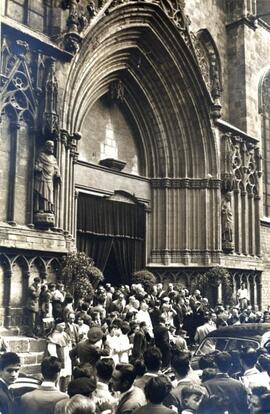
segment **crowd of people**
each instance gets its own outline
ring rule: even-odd
[[[165,285],[159,283],[145,290],[142,284],[124,285],[116,288],[108,284],[100,284],[92,297],[81,299],[75,306],[73,296],[66,292],[63,284],[43,283],[37,277],[29,288],[26,315],[29,336],[46,337],[47,345],[41,368],[42,380],[23,376],[19,356],[6,348],[0,359],[0,414],[7,414],[54,414],[174,414],[270,414],[270,348],[255,349],[249,347],[229,352],[214,350],[199,359],[199,370],[193,370],[191,366],[192,349],[210,332],[223,326],[244,323],[269,321],[269,312],[256,312],[240,294],[238,303],[229,308],[220,303],[213,309],[198,289],[191,293],[185,288],[171,284]]]

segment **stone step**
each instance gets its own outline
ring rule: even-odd
[[[14,336],[18,336],[20,332],[19,329],[20,328],[9,328],[9,329],[2,327],[0,327],[0,337]]]
[[[21,362],[21,372],[28,375],[40,376],[41,363],[44,356],[44,352],[46,348],[47,341],[44,339],[36,339],[24,336],[14,335],[5,335],[4,339],[8,347],[8,351],[15,352],[20,356]]]
[[[46,343],[48,342],[44,339],[36,339],[23,336],[5,336],[5,342],[7,343],[9,351],[19,353],[17,354],[28,353],[44,352],[46,348]]]
[[[41,363],[43,359],[44,355],[44,352],[30,352],[28,353],[19,353],[18,355],[20,356],[22,368],[21,369],[21,373],[28,375],[41,375]]]

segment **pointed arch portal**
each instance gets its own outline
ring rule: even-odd
[[[83,130],[91,118],[91,110],[100,99],[111,96],[111,86],[120,81],[123,89],[113,97],[118,107],[130,121],[133,129],[140,162],[139,177],[112,170],[80,160],[75,167],[75,184],[77,188],[106,194],[121,189],[134,193],[138,199],[146,202],[149,206],[146,223],[146,266],[172,265],[207,264],[218,261],[218,256],[221,250],[219,217],[220,183],[217,146],[210,115],[212,102],[197,61],[188,32],[182,33],[158,4],[145,2],[128,2],[114,7],[88,27],[79,52],[74,59],[67,79],[62,116],[62,125],[71,133]],[[91,140],[94,136],[84,134],[82,140]]]

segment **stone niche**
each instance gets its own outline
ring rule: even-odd
[[[115,165],[121,163],[123,167],[123,172],[131,173],[136,175],[140,174],[140,161],[138,143],[138,134],[134,125],[127,113],[123,109],[121,104],[111,101],[104,96],[92,106],[87,115],[81,130],[82,136],[79,146],[79,160],[91,163],[103,165],[113,169]],[[112,163],[107,163],[106,160],[112,160]]]

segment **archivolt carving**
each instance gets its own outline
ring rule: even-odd
[[[270,68],[264,75],[262,78],[259,89],[259,113],[263,113],[267,112],[270,113]]]
[[[221,66],[219,54],[214,41],[211,35],[207,29],[201,29],[197,34],[197,36],[192,35],[192,38],[199,65],[206,84],[213,99],[218,100],[221,95],[222,89]]]

